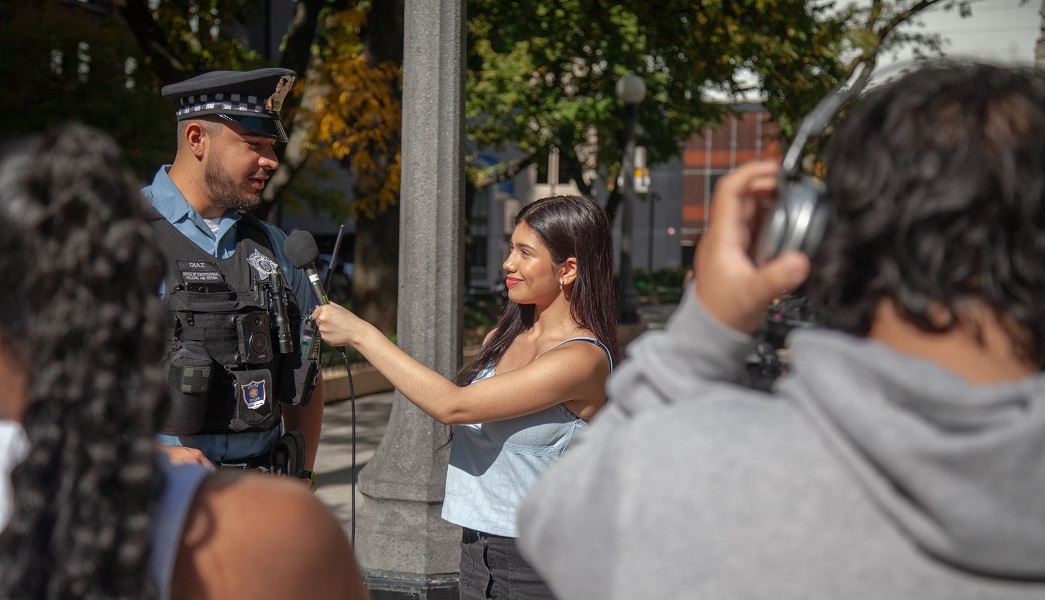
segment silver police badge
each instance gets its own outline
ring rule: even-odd
[[[268,276],[279,272],[279,267],[277,263],[257,250],[254,250],[252,254],[248,256],[247,261],[258,273],[260,278],[264,279]]]

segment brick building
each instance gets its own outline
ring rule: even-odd
[[[682,212],[682,226],[680,240],[684,265],[690,265],[693,247],[707,226],[712,191],[718,178],[740,164],[754,160],[781,160],[782,149],[777,137],[778,129],[760,104],[752,103],[737,104],[734,113],[725,117],[718,127],[707,127],[702,135],[695,135],[686,142],[683,155]]]

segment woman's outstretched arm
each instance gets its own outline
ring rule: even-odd
[[[349,345],[355,348],[409,400],[435,419],[445,424],[456,424],[488,422],[530,414],[560,403],[569,403],[568,407],[581,418],[590,418],[605,401],[604,383],[610,369],[604,350],[593,344],[581,343],[562,344],[523,367],[461,388],[410,356],[369,323],[335,303],[317,307],[313,314],[324,341],[336,346]]]

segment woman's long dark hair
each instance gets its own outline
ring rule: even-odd
[[[154,502],[161,485],[153,436],[166,408],[161,353],[164,336],[163,313],[158,294],[163,261],[145,217],[145,202],[125,172],[117,146],[105,133],[70,123],[12,149],[0,165],[0,334],[4,351],[28,370],[28,403],[23,423],[31,446],[27,458],[12,474],[14,501],[11,521],[0,537],[0,597],[7,599],[148,598],[157,596],[149,566]]]
[[[578,325],[591,331],[595,337],[609,348],[615,364],[620,360],[620,349],[616,328],[617,312],[613,281],[613,256],[612,234],[607,214],[594,200],[586,196],[562,195],[540,199],[524,206],[515,219],[515,226],[524,223],[535,232],[550,252],[557,267],[573,256],[577,262],[577,275],[569,295],[570,315]],[[467,385],[486,367],[497,363],[517,335],[533,326],[534,306],[508,302],[503,311],[495,333],[483,346],[477,355],[458,375],[454,381],[459,385]]]

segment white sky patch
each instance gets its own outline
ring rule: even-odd
[[[972,0],[970,4],[972,15],[963,19],[957,8],[947,11],[935,6],[919,14],[918,21],[921,25],[917,30],[940,34],[943,39],[942,50],[945,56],[956,58],[970,58],[1003,64],[1029,65],[1034,63],[1034,48],[1040,32],[1042,0]],[[704,93],[703,100],[707,102],[760,101],[759,94],[753,92],[741,98],[733,98],[721,92],[711,91]],[[895,62],[911,60],[915,54],[909,49],[902,49],[895,53],[887,53],[880,56],[878,63],[879,71]],[[739,81],[754,82],[758,79],[750,72],[742,72],[738,74]]]

